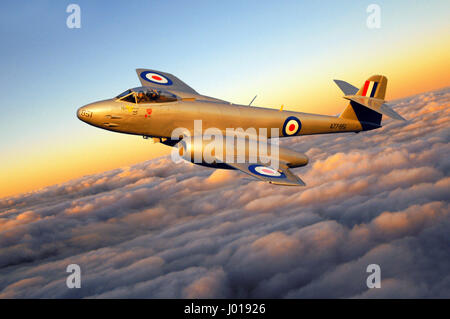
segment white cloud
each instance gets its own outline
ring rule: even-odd
[[[410,121],[406,123],[387,120],[383,129],[355,134],[297,137],[281,141],[283,145],[307,153],[311,160],[310,166],[293,170],[309,184],[304,188],[274,186],[249,179],[246,175],[232,171],[218,171],[185,163],[176,165],[168,158],[160,158],[124,168],[85,177],[37,191],[0,200],[0,297],[141,297],[146,298],[183,297],[347,297],[366,298],[389,297],[450,297],[449,205],[450,191],[450,89],[444,89],[397,101],[396,110]],[[367,290],[365,269],[370,262],[382,266],[382,289]],[[74,262],[82,268],[82,289],[66,289],[65,267]]]

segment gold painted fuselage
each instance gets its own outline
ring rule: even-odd
[[[294,135],[306,135],[345,132],[357,132],[362,130],[361,123],[357,120],[344,119],[340,117],[279,110],[268,108],[254,107],[227,103],[209,98],[202,99],[201,96],[195,99],[181,99],[174,102],[164,103],[150,103],[140,104],[130,103],[115,99],[106,100],[86,105],[78,110],[77,115],[83,121],[94,126],[108,130],[123,133],[154,137],[170,138],[175,128],[185,128],[194,136],[194,121],[201,120],[202,133],[209,128],[218,128],[224,135],[227,129],[236,129],[240,128],[245,131],[250,128],[256,129],[258,134],[260,129],[267,129],[267,138],[271,137],[271,129],[277,129],[279,137],[295,136],[283,133],[283,126],[287,118],[293,116],[299,119],[301,123],[301,129]]]

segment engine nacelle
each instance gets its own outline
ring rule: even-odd
[[[270,143],[266,140],[262,140],[258,141],[254,140],[237,138],[232,142],[225,139],[223,141],[207,140],[195,137],[193,138],[185,138],[176,144],[178,151],[178,156],[195,164],[216,167],[224,167],[223,163],[260,163],[272,166],[271,164],[285,163],[289,167],[299,167],[307,165],[308,161],[308,157],[304,154],[285,148],[279,147],[279,145],[274,143]]]

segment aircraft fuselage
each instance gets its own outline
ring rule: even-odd
[[[267,137],[271,138],[271,128],[278,128],[278,137],[290,137],[282,130],[287,118],[294,117],[299,118],[301,127],[296,135],[305,135],[344,132],[357,132],[363,130],[359,121],[344,119],[340,117],[288,111],[281,111],[269,108],[255,107],[197,99],[182,99],[168,103],[145,103],[141,104],[129,103],[120,100],[110,99],[89,104],[79,109],[77,115],[82,121],[100,128],[112,131],[137,135],[170,138],[175,128],[185,128],[190,131],[192,136],[194,135],[194,121],[202,120],[202,133],[209,128],[217,128],[225,134],[227,128],[241,128],[245,131],[250,128],[260,129],[267,128]]]

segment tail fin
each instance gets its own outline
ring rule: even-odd
[[[382,114],[398,120],[406,120],[390,108],[384,101],[387,84],[387,78],[382,75],[374,75],[365,81],[364,85],[355,93],[356,88],[349,84],[343,81],[335,80],[336,83],[346,95],[343,97],[351,101],[340,117],[341,118],[357,120],[361,123],[363,130],[369,130],[381,127]]]
[[[369,79],[365,81],[364,85],[359,90],[356,94],[358,96],[362,96],[371,98],[375,98],[379,99],[384,100],[386,91],[387,83],[387,79],[385,76],[381,75],[374,75],[369,78]]]

